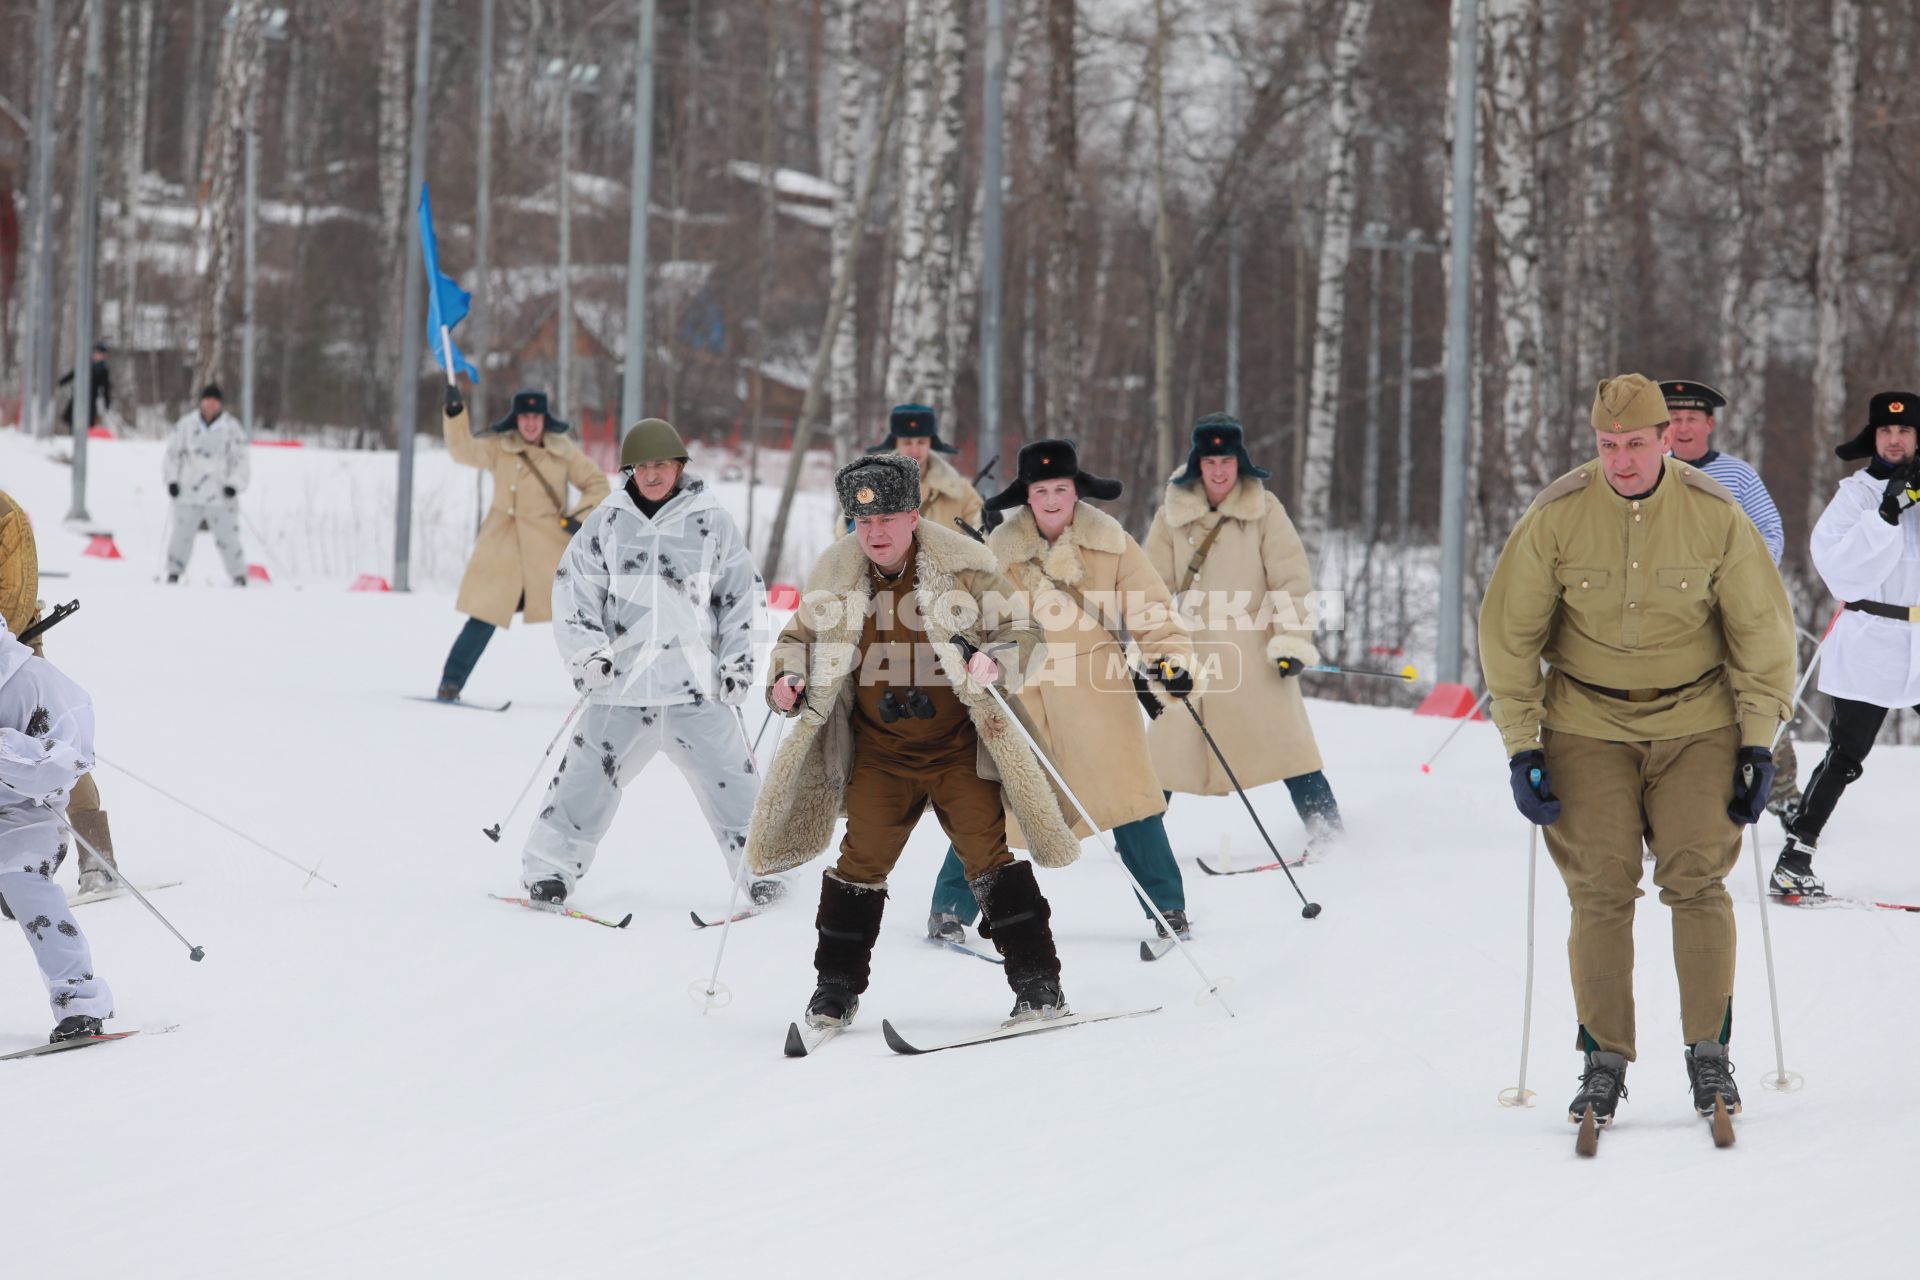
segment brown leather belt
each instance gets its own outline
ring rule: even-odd
[[[1920,606],[1893,605],[1872,601],[1855,601],[1844,604],[1844,609],[1905,622],[1920,622]]]
[[[1683,691],[1701,684],[1721,671],[1722,667],[1716,666],[1695,679],[1678,686],[1666,688],[1620,689],[1597,685],[1572,676],[1563,670],[1561,674],[1582,687],[1615,699],[1636,703],[1651,702]]]

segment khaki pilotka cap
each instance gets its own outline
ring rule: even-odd
[[[1666,425],[1669,419],[1668,406],[1659,385],[1636,372],[1602,380],[1597,386],[1590,416],[1592,428],[1603,433],[1619,433]]]

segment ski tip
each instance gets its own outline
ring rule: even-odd
[[[1204,859],[1196,858],[1195,861],[1202,872],[1211,876],[1216,876],[1222,874],[1209,865]]]
[[[1714,1109],[1711,1119],[1712,1134],[1715,1147],[1724,1148],[1733,1145],[1735,1140],[1735,1134],[1730,1115],[1723,1096],[1716,1094]]]
[[[1589,1103],[1579,1122],[1579,1129],[1576,1141],[1576,1153],[1584,1157],[1593,1157],[1597,1151],[1598,1126],[1593,1106]]]
[[[633,918],[632,913],[627,913],[614,927],[621,929],[627,928]]]
[[[697,928],[705,928],[709,926],[696,912],[689,912],[690,918],[693,924]]]
[[[1142,941],[1139,945],[1139,957],[1142,962],[1151,962],[1155,961],[1157,957],[1149,943]]]
[[[909,1055],[914,1055],[922,1052],[904,1039],[897,1031],[888,1020],[883,1019],[882,1026],[882,1031],[885,1041],[890,1049],[897,1053]]]
[[[784,1056],[791,1058],[799,1058],[807,1056],[808,1051],[798,1023],[790,1023],[784,1046]]]

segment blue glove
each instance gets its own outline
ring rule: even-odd
[[[1733,797],[1726,811],[1735,824],[1750,825],[1758,822],[1764,812],[1776,771],[1773,755],[1769,748],[1743,747],[1737,752]]]
[[[1544,753],[1536,748],[1518,753],[1510,760],[1511,782],[1517,808],[1533,824],[1543,826],[1553,824],[1561,814],[1561,801],[1552,794],[1550,779],[1545,767]]]

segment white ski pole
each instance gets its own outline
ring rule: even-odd
[[[987,684],[985,688],[1062,792],[1071,802],[1081,818],[1120,867],[1135,891],[1178,951],[1205,984],[1206,994],[1211,995],[1231,1018],[1236,1016],[1220,991],[1219,985],[1202,967],[1120,857],[1117,850],[1080,802],[1047,754],[1038,744],[1019,717],[1014,713],[997,685]]]
[[[743,850],[739,867],[735,874],[716,952],[713,968],[702,992],[703,1004],[703,1015],[730,1002],[731,993],[719,984],[718,977],[723,960],[738,899],[749,865],[748,854]],[[747,736],[743,713],[735,706],[736,720],[756,772],[762,772],[750,741]],[[777,753],[780,738],[784,733],[784,723],[782,733],[776,735],[774,748]]]
[[[1491,689],[1483,693],[1471,711],[1450,731],[1432,754],[1420,767],[1421,774],[1429,774],[1433,763],[1467,724],[1474,720],[1486,706],[1491,696]]]
[[[1525,1087],[1530,1044],[1531,1012],[1534,980],[1536,877],[1540,827],[1530,823],[1527,888],[1526,933],[1526,957],[1522,1038],[1518,1082],[1516,1086],[1502,1091],[1499,1098],[1501,1105],[1511,1107],[1530,1107],[1533,1093]]]
[[[547,746],[536,769],[515,799],[506,816],[491,827],[482,829],[484,834],[493,842],[498,843],[504,826],[510,823],[533,786],[544,772],[547,761],[573,722],[587,702],[587,695],[582,694],[570,711],[557,732]]]
[[[201,818],[307,875],[308,881],[318,880],[329,887],[340,888],[336,883],[319,874],[317,867],[307,867],[245,832],[238,829],[135,773],[123,765],[96,752],[95,759]]]
[[[1763,1082],[1782,1093],[1797,1089],[1803,1082],[1799,1074],[1788,1072],[1785,1066],[1782,1031],[1768,909],[1769,896],[1761,863],[1757,823],[1751,825],[1748,832],[1760,912],[1772,1026],[1776,1052],[1776,1073]],[[1824,651],[1824,647],[1842,611],[1837,609],[1817,645],[1794,691],[1793,701],[1798,703]],[[1783,721],[1776,729],[1769,750],[1775,750],[1788,725]]]

